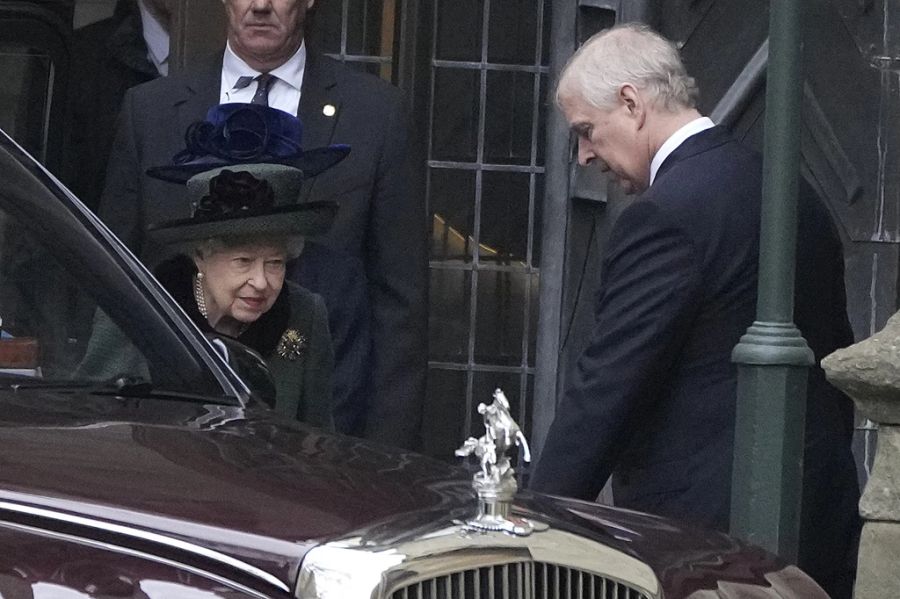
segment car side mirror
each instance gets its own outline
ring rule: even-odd
[[[242,379],[255,397],[270,407],[275,407],[276,391],[276,385],[264,359],[258,352],[228,336],[213,334],[206,335],[213,346],[220,355]]]

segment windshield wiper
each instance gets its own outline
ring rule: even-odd
[[[119,376],[104,382],[80,381],[43,380],[30,377],[15,377],[15,382],[8,383],[8,388],[14,391],[35,389],[80,392],[93,395],[114,396],[130,398],[169,399],[231,406],[240,404],[237,399],[226,395],[216,396],[204,395],[192,392],[155,388],[151,382],[139,377]]]
[[[88,389],[88,393],[96,395],[112,395],[121,397],[136,398],[172,399],[204,403],[212,403],[218,405],[240,405],[237,400],[225,395],[216,397],[185,391],[155,388],[151,382],[145,379],[137,377],[121,376],[110,380],[102,385]]]

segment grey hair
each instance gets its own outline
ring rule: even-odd
[[[629,83],[642,90],[648,91],[654,103],[672,113],[680,109],[696,108],[698,90],[694,79],[688,75],[675,45],[645,25],[633,23],[628,23],[604,30],[588,39],[569,60],[562,70],[556,92],[556,103],[560,103],[561,98],[576,93],[593,107],[604,109],[614,106],[619,89],[624,84]]]
[[[221,251],[251,245],[269,245],[284,250],[287,259],[294,259],[302,253],[305,243],[303,236],[286,236],[262,237],[256,233],[248,235],[228,235],[205,239],[197,242],[194,246],[194,255],[200,258],[206,258]]]

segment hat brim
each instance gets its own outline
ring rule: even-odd
[[[236,214],[210,221],[197,222],[190,218],[167,221],[148,227],[147,235],[154,242],[161,245],[179,245],[202,240],[235,235],[268,237],[283,236],[313,236],[320,235],[328,231],[338,210],[338,203],[331,201],[316,201],[278,207],[263,215],[251,216]]]
[[[305,178],[313,177],[333,166],[345,158],[350,153],[350,146],[342,144],[337,144],[305,151],[295,156],[280,158],[257,157],[252,160],[243,162],[229,161],[213,156],[206,156],[178,165],[168,165],[149,168],[146,172],[149,176],[169,182],[183,184],[195,175],[216,168],[255,163],[271,163],[291,166],[303,171]]]

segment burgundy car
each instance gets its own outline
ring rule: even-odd
[[[825,597],[808,577],[765,552],[720,534],[687,529],[662,518],[576,501],[518,492],[507,515],[501,508],[496,518],[529,523],[530,529],[479,527],[475,514],[497,508],[488,497],[476,498],[470,470],[352,438],[327,434],[274,414],[245,380],[260,378],[260,365],[240,347],[206,339],[134,257],[76,198],[0,131],[0,483],[0,595],[4,597],[186,597],[283,597],[369,599],[627,599],[743,597]],[[504,460],[474,438],[468,448],[482,457],[482,475],[489,476]],[[128,348],[109,345],[112,338],[127,340]]]

